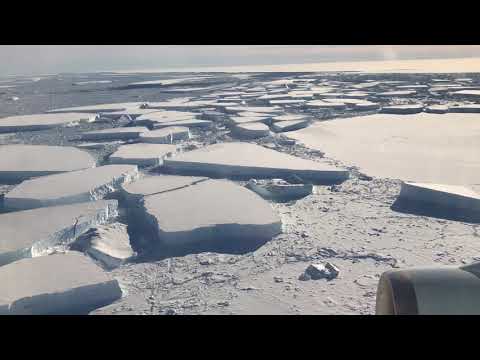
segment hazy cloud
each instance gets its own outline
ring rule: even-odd
[[[206,46],[144,45],[133,45],[126,46],[110,45],[4,45],[0,47],[0,75],[21,74],[27,75],[66,72],[91,72],[107,70],[120,70],[156,68],[180,69],[186,67],[252,65],[287,64],[297,64],[330,61],[358,61],[439,58],[480,57],[480,46],[418,46],[392,46],[382,45],[376,46],[348,45],[274,46],[268,45],[246,46],[242,45],[230,46],[210,45]]]

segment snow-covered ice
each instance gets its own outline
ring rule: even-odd
[[[270,134],[270,130],[268,126],[262,123],[258,122],[250,122],[246,123],[242,123],[236,125],[231,128],[232,133],[235,137],[249,139],[253,139],[267,136]]]
[[[36,209],[0,214],[0,265],[4,265],[22,258],[44,255],[49,248],[62,244],[67,244],[91,227],[105,223],[117,215],[117,200],[98,200],[100,201]]]
[[[75,252],[63,254],[58,254],[21,260],[0,268],[0,314],[6,315],[67,314],[85,314],[96,308],[107,305],[122,297],[122,292],[117,281],[112,278],[85,255]]]
[[[301,129],[306,127],[310,124],[310,120],[306,119],[307,120],[301,120],[281,121],[275,122],[272,126],[272,130],[276,132],[287,132]]]
[[[205,128],[210,128],[213,126],[213,122],[207,120],[203,120],[191,119],[189,120],[182,120],[167,122],[159,123],[155,123],[153,126],[154,129],[159,129],[167,127],[176,126],[188,127]]]
[[[412,201],[426,203],[436,206],[451,208],[452,210],[457,209],[480,212],[480,194],[464,186],[426,183],[408,182],[403,182],[401,188],[399,199]]]
[[[190,137],[190,132],[188,127],[178,126],[171,126],[151,131],[141,134],[139,140],[145,143],[166,144],[170,144],[178,140],[188,140]]]
[[[4,207],[13,210],[28,209],[93,201],[101,199],[108,194],[117,190],[122,185],[134,181],[138,176],[138,168],[134,165],[106,165],[90,169],[81,170],[45,176],[25,181],[19,184],[6,194],[4,198]]]
[[[162,164],[164,158],[173,154],[176,152],[176,145],[164,144],[136,143],[138,144],[133,144],[121,145],[114,153],[110,155],[109,160],[110,164],[128,164],[137,165],[142,167],[147,166],[158,166]]]
[[[59,146],[33,145],[0,145],[0,181],[21,181],[29,178],[95,167],[95,160],[91,155],[86,152],[73,147]]]
[[[145,213],[156,230],[159,242],[170,246],[174,246],[211,241],[229,242],[232,247],[235,241],[269,240],[281,231],[281,222],[268,203],[256,194],[245,188],[225,180],[206,180],[194,185],[156,195],[147,196],[144,200]]]
[[[130,240],[126,225],[121,223],[113,223],[106,225],[99,225],[91,228],[80,236],[70,248],[73,250],[84,252],[97,261],[106,269],[113,269],[125,263],[134,257],[135,253],[130,244]]]
[[[477,164],[480,157],[480,117],[476,114],[438,114],[420,113],[408,115],[378,114],[339,119],[320,123],[295,132],[290,132],[288,136],[302,142],[308,147],[321,150],[329,157],[341,161],[345,164],[358,166],[363,173],[374,176],[421,182],[444,183],[455,185],[480,184],[480,175]]]
[[[84,140],[129,140],[138,138],[141,134],[149,131],[149,128],[144,127],[135,126],[137,127],[124,127],[112,128],[108,129],[85,132],[81,134],[81,139]]]
[[[294,174],[303,178],[321,182],[335,182],[342,181],[348,178],[348,171],[325,163],[306,160],[253,144],[236,142],[210,145],[200,149],[178,155],[172,158],[164,160],[164,167],[175,172],[190,175],[208,175],[224,177],[233,177],[237,176],[244,177],[265,178],[287,176]]]
[[[92,122],[96,120],[98,116],[96,114],[88,113],[83,114],[67,112],[68,113],[54,114],[21,115],[6,117],[0,119],[0,132],[6,132],[29,131],[50,129],[51,128],[61,126],[73,125]]]

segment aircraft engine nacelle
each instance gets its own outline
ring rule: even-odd
[[[480,315],[480,262],[472,264],[460,267],[449,266],[439,267],[421,267],[402,270],[394,270],[383,273],[379,281],[376,302],[376,315]]]

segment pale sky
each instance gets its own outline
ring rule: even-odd
[[[96,45],[0,45],[0,76],[11,75],[35,75],[68,72],[90,72],[114,70],[160,69],[179,70],[183,68],[222,66],[298,64],[321,62],[420,59],[430,59],[480,57],[480,46],[476,45],[413,45],[407,46],[371,45],[225,45]]]

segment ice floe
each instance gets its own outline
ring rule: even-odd
[[[306,119],[302,120],[280,121],[275,122],[272,126],[272,130],[276,132],[287,132],[301,129],[306,127],[310,124],[310,120],[309,119]]]
[[[460,209],[475,212],[480,212],[480,194],[464,186],[428,183],[402,182],[401,191],[398,199],[430,204],[435,206],[439,206],[454,209]]]
[[[428,113],[436,113],[440,114],[447,113],[449,110],[449,106],[445,105],[430,105],[432,106],[427,106],[424,111]]]
[[[120,111],[126,110],[127,108],[138,107],[143,103],[139,102],[131,102],[129,103],[120,103],[104,104],[92,105],[73,107],[54,109],[48,111],[48,113],[104,113]]]
[[[135,124],[140,125],[154,126],[154,125],[167,122],[171,122],[183,120],[191,120],[196,119],[198,113],[179,111],[161,111],[156,110],[156,111],[151,113],[140,116],[135,119]]]
[[[154,130],[141,134],[139,138],[140,141],[145,143],[164,144],[171,144],[175,141],[182,140],[188,140],[190,137],[190,132],[188,127],[178,126],[171,126],[155,130]]]
[[[100,130],[85,132],[81,134],[81,140],[126,140],[136,139],[142,134],[149,131],[147,127],[134,126],[132,127],[123,127],[111,128],[103,130]]]
[[[480,120],[478,114],[433,114],[424,112],[410,115],[378,114],[338,119],[319,123],[298,131],[288,133],[290,137],[304,143],[307,147],[323,151],[327,156],[343,162],[344,164],[359,167],[362,172],[372,176],[421,182],[446,183],[457,185],[478,184],[480,180],[478,171]]]
[[[110,164],[128,164],[137,165],[141,167],[150,166],[158,166],[162,164],[164,158],[171,155],[176,152],[176,146],[167,144],[136,143],[138,144],[133,144],[121,145],[114,153],[110,155],[109,160]]]
[[[77,252],[71,252],[64,254],[59,254],[22,260],[0,267],[0,314],[9,315],[85,314],[92,310],[109,304],[122,297],[122,292],[117,281],[95,264],[87,257]]]
[[[256,122],[247,122],[249,123],[237,124],[231,128],[232,134],[239,138],[252,139],[268,136],[270,134],[270,130],[268,126],[262,123]]]
[[[91,155],[84,151],[71,147],[56,146],[36,145],[13,145],[0,145],[0,181],[21,181],[29,178],[95,167],[95,160]]]
[[[210,128],[213,126],[213,122],[207,120],[203,120],[192,119],[188,120],[182,120],[167,122],[159,123],[155,123],[153,126],[154,129],[159,129],[174,126],[179,126],[191,128],[193,127],[200,128]]]
[[[262,240],[266,241],[281,232],[281,221],[269,204],[256,194],[245,188],[225,180],[206,180],[194,185],[145,197],[144,202],[145,215],[156,232],[158,242],[171,246],[179,246],[187,244],[207,242],[226,242],[234,248],[236,242],[258,241]]]
[[[480,113],[480,104],[464,104],[462,105],[453,105],[449,107],[449,112],[456,113]]]
[[[106,165],[95,168],[45,176],[25,181],[16,186],[4,196],[4,207],[8,209],[16,210],[69,204],[92,201],[101,199],[108,194],[117,190],[121,185],[135,180],[138,176],[138,171],[137,166],[131,165]]]
[[[61,114],[41,114],[27,115],[9,116],[11,117],[0,118],[0,132],[9,132],[32,131],[49,129],[55,127],[62,126],[77,125],[81,123],[86,123],[93,122],[99,117],[95,114],[89,113],[82,114],[74,113],[63,113]]]
[[[200,149],[178,155],[175,158],[164,159],[164,168],[167,170],[188,175],[198,175],[224,177],[238,177],[261,178],[280,178],[294,174],[298,176],[320,182],[340,182],[348,178],[349,174],[346,170],[320,162],[315,162],[296,157],[253,144],[233,142],[210,145]]]
[[[49,248],[62,244],[68,244],[91,227],[105,223],[117,215],[117,200],[100,200],[98,201],[20,211],[10,213],[0,214],[0,266],[24,258],[45,255]]]

